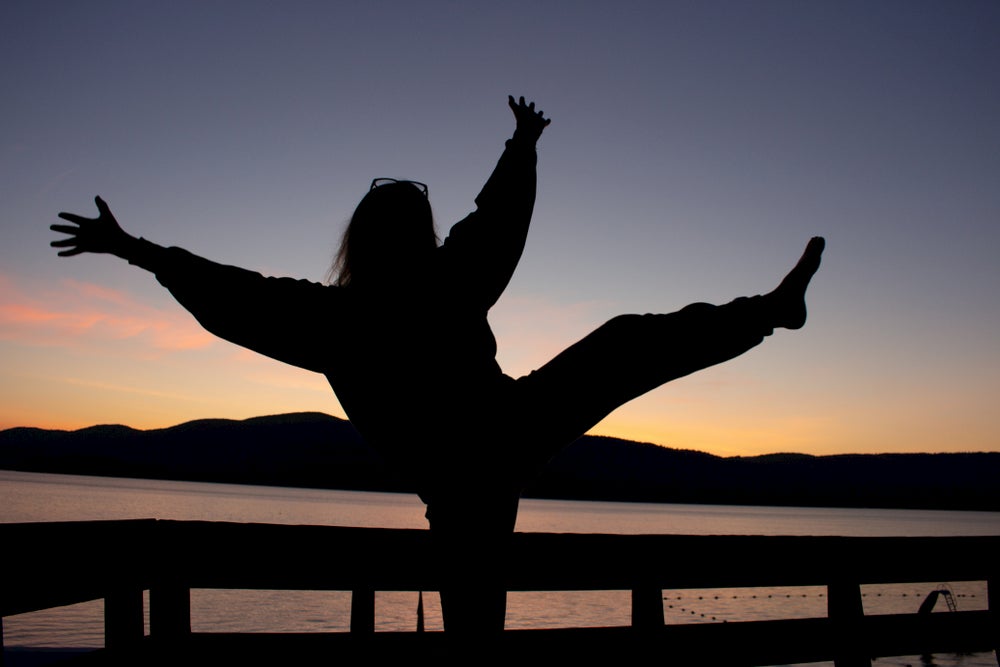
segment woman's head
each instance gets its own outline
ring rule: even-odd
[[[421,267],[438,245],[438,241],[425,185],[409,181],[396,181],[392,179],[375,179],[368,193],[358,205],[345,231],[331,271],[338,286],[397,282]]]

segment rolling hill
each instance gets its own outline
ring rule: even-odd
[[[600,436],[584,436],[552,460],[526,496],[655,502],[986,510],[1000,511],[1000,452],[815,456],[803,454],[780,454],[750,457],[726,457]],[[320,413],[295,413],[240,420],[198,420],[163,429],[139,430],[119,425],[104,425],[69,431],[17,428],[0,431],[0,468],[10,470],[361,490],[410,491],[406,484],[364,443],[350,422]]]

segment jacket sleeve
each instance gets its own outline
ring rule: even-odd
[[[506,142],[506,148],[487,182],[475,200],[476,210],[452,227],[441,249],[452,280],[480,306],[487,309],[497,301],[509,282],[520,258],[525,244],[534,204],[536,188],[536,156],[533,142],[515,137]]]
[[[157,279],[197,320],[206,330],[228,341],[280,361],[321,373],[326,367],[323,351],[335,344],[335,314],[338,288],[290,278],[265,277],[258,273],[233,266],[218,264],[177,247],[165,248],[140,239],[140,244],[128,261],[154,273]]]

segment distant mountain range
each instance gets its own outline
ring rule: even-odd
[[[820,455],[788,454],[725,458],[704,453],[599,436],[584,436],[557,456],[525,494],[538,497],[656,502],[984,510],[1000,511],[1000,452],[939,454]],[[0,469],[75,474],[362,490],[411,491],[362,440],[350,422],[320,413],[295,413],[242,420],[198,420],[168,428],[143,431],[120,425],[105,425],[69,431],[17,428],[0,431]]]

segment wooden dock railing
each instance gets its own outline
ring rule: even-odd
[[[510,591],[628,590],[632,596],[632,626],[506,631],[490,652],[519,664],[614,660],[615,664],[654,653],[662,664],[770,665],[833,660],[838,667],[870,666],[872,657],[996,650],[1000,645],[1000,537],[887,538],[548,534],[515,534],[515,561],[509,565]],[[328,654],[332,664],[379,663],[425,655],[445,659],[453,649],[442,632],[375,632],[375,591],[434,591],[438,586],[426,531],[152,520],[0,525],[0,617],[99,599],[105,600],[105,648],[74,659],[87,664],[236,664],[240,661],[292,664],[287,656]],[[255,634],[192,633],[189,596],[191,589],[254,589],[352,591],[350,633]],[[825,585],[829,612],[823,618],[664,625],[663,590]],[[987,581],[988,610],[926,614],[864,615],[860,586],[870,584]],[[145,635],[143,592],[149,591],[149,635]]]

